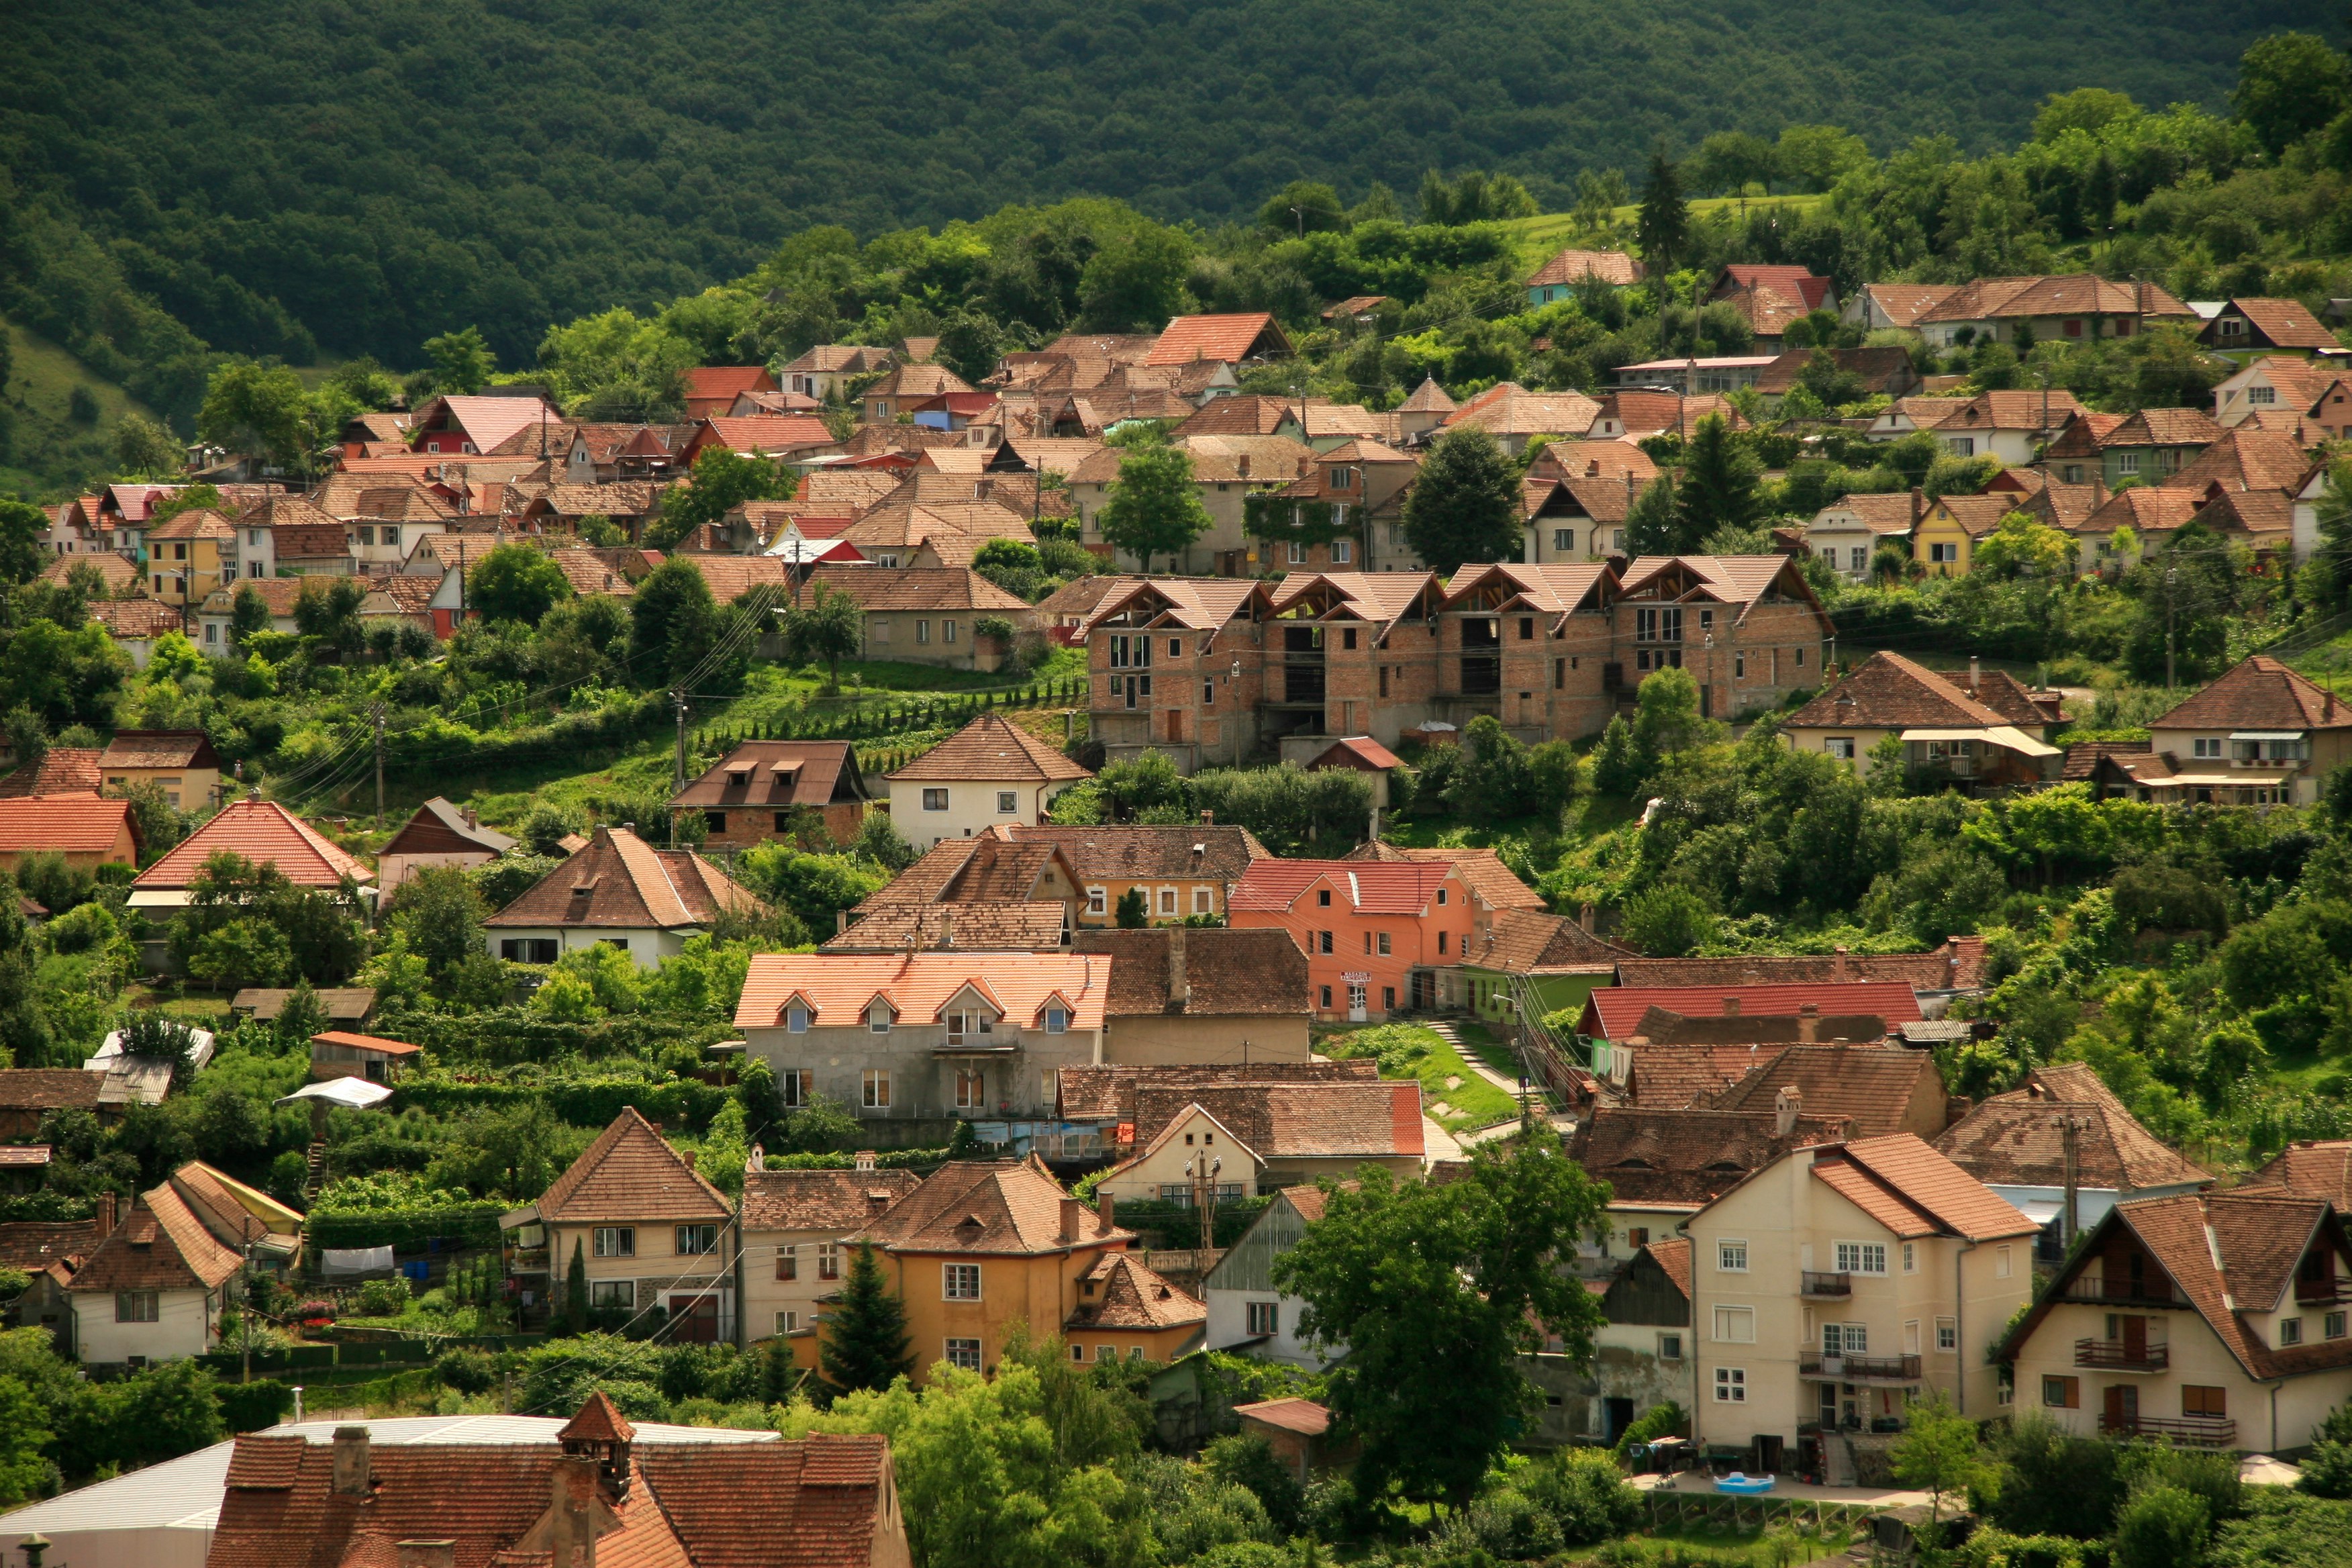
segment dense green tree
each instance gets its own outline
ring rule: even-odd
[[[394,892],[386,911],[392,926],[404,936],[411,950],[424,959],[436,980],[482,946],[482,922],[489,913],[478,889],[459,867],[425,867],[415,869]]]
[[[838,1394],[884,1389],[911,1368],[913,1355],[908,1336],[905,1305],[888,1290],[871,1244],[861,1244],[855,1247],[837,1302],[827,1311],[819,1358],[825,1381]]]
[[[840,660],[858,655],[864,644],[863,613],[856,597],[821,582],[815,584],[805,605],[795,605],[781,617],[781,632],[788,656],[795,661],[823,660],[827,666],[829,682],[838,686]]]
[[[1466,563],[1513,560],[1521,549],[1522,502],[1516,468],[1493,437],[1475,423],[1452,426],[1434,442],[1405,501],[1402,519],[1406,538],[1416,554],[1433,570],[1449,576]]]
[[[1759,516],[1761,466],[1749,449],[1734,436],[1721,414],[1709,414],[1698,420],[1686,447],[1675,491],[1678,528],[1685,550],[1694,549],[1721,529],[1746,529]]]
[[[251,453],[299,473],[308,473],[312,457],[309,396],[295,371],[282,365],[266,365],[245,360],[231,360],[214,372],[196,420],[198,437],[236,450]]]
[[[1181,447],[1157,443],[1129,448],[1120,458],[1118,473],[1096,517],[1105,542],[1135,556],[1147,574],[1155,556],[1169,556],[1171,571],[1181,570],[1181,556],[1213,523],[1199,495],[1190,454]]]
[[[700,571],[689,561],[675,555],[639,582],[630,597],[631,643],[642,678],[674,683],[697,671],[712,654],[721,637],[721,614]]]
[[[1193,249],[1181,233],[1146,222],[1108,237],[1086,265],[1080,283],[1081,322],[1089,330],[1118,332],[1159,331],[1183,309],[1182,287]]]
[[[1580,1239],[1602,1219],[1602,1191],[1559,1154],[1557,1136],[1539,1122],[1520,1135],[1479,1145],[1465,1174],[1444,1185],[1395,1182],[1389,1173],[1367,1167],[1353,1190],[1326,1180],[1326,1215],[1275,1268],[1276,1287],[1304,1300],[1297,1331],[1307,1342],[1349,1349],[1330,1375],[1330,1407],[1363,1445],[1355,1477],[1360,1495],[1378,1498],[1393,1483],[1408,1500],[1466,1503],[1499,1454],[1531,1424],[1532,1396],[1518,1359],[1555,1336],[1574,1358],[1587,1356],[1601,1315],[1596,1302],[1561,1266]]]
[[[1150,924],[1149,900],[1145,890],[1139,887],[1131,887],[1119,897],[1114,911],[1116,924],[1120,929],[1139,929]]]
[[[590,1299],[583,1244],[576,1237],[574,1249],[566,1272],[563,1309],[563,1320],[566,1330],[573,1336],[585,1331],[590,1313]]]
[[[1652,153],[1636,223],[1636,237],[1647,268],[1653,276],[1662,279],[1685,254],[1688,243],[1689,212],[1676,168],[1661,147]]]
[[[484,334],[477,327],[470,325],[426,339],[423,346],[431,366],[433,392],[443,395],[471,395],[479,393],[494,373],[496,359]]]
[[[2231,106],[2270,155],[2276,156],[2291,144],[2328,123],[2352,104],[2352,74],[2344,57],[2317,36],[2301,33],[2282,33],[2264,37],[2249,47],[2242,58],[2238,83],[2231,95]]]
[[[1928,1399],[1912,1401],[1905,1413],[1904,1430],[1890,1457],[1897,1483],[1930,1493],[1929,1542],[1939,1547],[1942,1513],[1947,1499],[1980,1487],[1991,1475],[1991,1468],[1982,1451],[1976,1424],[1956,1409],[1944,1391],[1938,1390]]]
[[[720,521],[729,512],[749,501],[790,500],[797,491],[798,477],[772,459],[713,447],[699,455],[691,470],[691,483],[664,492],[659,517],[646,527],[645,542],[649,548],[667,549],[698,528]]]
[[[167,427],[133,411],[123,414],[117,423],[113,441],[113,458],[118,474],[124,479],[170,479],[178,477],[184,466],[184,451],[178,440]]]
[[[1347,215],[1336,192],[1326,183],[1298,179],[1288,184],[1270,196],[1258,211],[1258,224],[1282,237],[1342,230],[1348,226]]]
[[[49,562],[43,543],[48,530],[48,520],[39,508],[16,500],[0,500],[0,584],[23,584],[37,575]]]
[[[1636,895],[1626,906],[1622,932],[1624,941],[1649,957],[1688,957],[1718,937],[1721,920],[1702,896],[1687,887],[1668,886],[1653,889]]]
[[[510,621],[525,626],[537,626],[558,603],[572,596],[572,585],[560,567],[545,552],[525,543],[499,544],[477,562],[467,574],[466,592],[467,608],[485,622]]]
[[[1691,189],[1706,194],[1740,194],[1749,183],[1761,183],[1769,193],[1774,181],[1783,174],[1775,144],[1751,132],[1733,131],[1708,134],[1685,166]]]
[[[234,595],[231,606],[230,638],[233,645],[238,645],[256,634],[271,630],[273,618],[267,599],[258,589],[250,584],[241,584]]]
[[[1686,553],[1697,542],[1685,540],[1675,472],[1665,468],[1641,489],[1627,511],[1623,552],[1633,558]]]

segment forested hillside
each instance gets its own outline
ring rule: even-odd
[[[1409,190],[1425,168],[1495,167],[1518,175],[1546,207],[1567,205],[1582,169],[1634,169],[1654,142],[1685,151],[1710,132],[1811,121],[1846,125],[1883,154],[1921,135],[1949,134],[1969,151],[2015,140],[2042,96],[2095,81],[2147,103],[2220,102],[2252,37],[2331,16],[2315,0],[1940,5],[1914,0],[1636,6],[1496,0],[1433,8],[1391,0],[1030,5],[1008,10],[935,0],[794,4],[471,0],[301,5],[150,0],[136,4],[7,6],[9,87],[0,118],[0,271],[62,262],[81,293],[101,296],[119,279],[162,304],[169,321],[121,302],[99,333],[144,373],[134,390],[164,406],[186,407],[194,345],[304,362],[319,353],[409,361],[432,332],[477,322],[508,364],[527,361],[547,323],[619,302],[642,306],[746,272],[786,234],[817,221],[874,233],[981,216],[1004,203],[1110,195],[1166,220],[1241,216],[1291,177],[1328,180],[1352,202],[1376,181]]]

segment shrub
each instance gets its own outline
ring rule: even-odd
[[[1561,1539],[1570,1545],[1588,1544],[1624,1533],[1632,1529],[1642,1510],[1641,1494],[1627,1484],[1612,1455],[1597,1448],[1559,1449],[1531,1463],[1518,1483],[1519,1489],[1541,1505],[1558,1527]]]
[[[2111,1559],[2115,1568],[2190,1568],[2203,1561],[2211,1520],[2204,1500],[2171,1485],[2157,1485],[2139,1491],[2127,1501],[2117,1519]]]
[[[408,1286],[404,1279],[372,1279],[364,1283],[357,1294],[355,1304],[359,1314],[367,1317],[397,1317],[407,1311],[412,1300]]]
[[[1303,1491],[1292,1472],[1260,1436],[1234,1434],[1217,1438],[1206,1450],[1202,1458],[1208,1474],[1222,1482],[1247,1489],[1263,1506],[1265,1517],[1285,1537],[1297,1530],[1305,1500]]]
[[[485,1351],[470,1347],[457,1347],[443,1352],[435,1362],[435,1371],[444,1384],[461,1394],[477,1394],[487,1393],[496,1381],[494,1359]]]
[[[1717,936],[1719,919],[1702,896],[1688,888],[1672,886],[1654,889],[1636,896],[1628,903],[1621,933],[1625,942],[1647,955],[1670,958],[1687,956]]]

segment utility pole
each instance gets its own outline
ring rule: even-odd
[[[674,688],[671,693],[675,709],[677,733],[674,769],[674,795],[683,791],[685,781],[687,742],[687,720],[688,709],[686,695],[681,688]]]
[[[2176,644],[2175,635],[2174,590],[2176,569],[2168,564],[2165,573],[2166,600],[2166,654],[2168,691],[2176,688],[2175,664]]]
[[[373,709],[376,824],[379,830],[383,827],[385,815],[384,794],[384,760],[385,707],[380,700]]]

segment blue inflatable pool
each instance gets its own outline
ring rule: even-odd
[[[1769,1491],[1774,1486],[1776,1478],[1770,1475],[1748,1476],[1738,1471],[1716,1479],[1715,1486],[1719,1492],[1750,1495]]]

